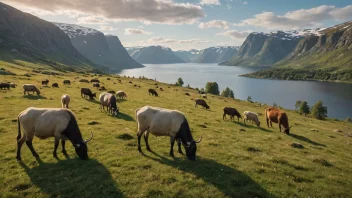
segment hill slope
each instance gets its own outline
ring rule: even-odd
[[[87,87],[87,83],[79,83],[74,77],[88,78],[76,73],[66,73],[61,76],[33,75],[30,80],[21,76],[5,76],[2,80],[18,84],[31,83],[37,84],[41,89],[41,98],[34,95],[24,97],[21,88],[1,90],[0,117],[0,173],[0,194],[5,197],[135,197],[137,192],[142,197],[349,197],[352,193],[352,177],[351,138],[345,134],[352,133],[352,124],[329,120],[323,121],[299,115],[293,111],[285,110],[292,127],[290,136],[279,132],[277,124],[273,123],[273,128],[267,128],[264,115],[258,116],[262,127],[256,127],[248,123],[220,119],[225,106],[234,106],[240,113],[246,110],[262,113],[267,106],[210,95],[206,99],[211,109],[195,108],[193,99],[199,97],[198,91],[157,82],[165,90],[156,97],[149,96],[146,90],[155,87],[155,81],[119,77],[121,84],[115,76],[93,76],[100,80],[108,90],[116,90],[117,84],[120,90],[125,90],[128,96],[125,100],[118,100],[120,114],[116,117],[100,111],[97,99],[91,101],[80,97],[80,87]],[[62,155],[60,146],[58,150],[58,160],[52,156],[54,137],[44,140],[34,137],[33,145],[41,159],[35,159],[26,145],[22,147],[22,163],[18,163],[15,158],[16,154],[17,115],[30,105],[37,107],[61,107],[60,98],[64,93],[69,94],[71,98],[70,108],[74,113],[84,139],[90,137],[90,131],[94,132],[94,138],[88,145],[89,160],[81,160],[76,156],[74,146],[66,141],[66,149],[69,156]],[[176,144],[174,148],[175,157],[169,157],[170,138],[159,136],[149,135],[149,142],[152,152],[147,151],[143,137],[141,141],[142,154],[137,151],[135,110],[146,105],[156,106],[179,110],[184,113],[188,121],[194,138],[204,137],[197,147],[197,160],[191,163],[185,155],[178,154]],[[41,80],[46,78],[53,82],[61,82],[63,78],[71,80],[72,85],[55,89],[38,85]],[[15,73],[30,71],[15,70],[11,67],[4,67]],[[294,148],[292,143],[301,144],[303,148]],[[129,81],[142,87],[137,90]],[[185,96],[186,91],[191,96]],[[342,132],[335,132],[336,128]]]
[[[268,33],[259,33],[255,32],[250,34],[246,39],[239,50],[237,54],[229,61],[220,64],[224,65],[245,66],[271,66],[285,57],[294,50],[299,41],[305,37],[313,34],[317,34],[320,29],[312,30],[308,29],[300,31],[280,31]]]
[[[193,61],[196,63],[219,63],[224,62],[229,60],[234,56],[236,55],[239,49],[239,47],[231,46],[221,46],[217,47],[211,47],[200,51],[200,53],[197,59]]]
[[[352,69],[352,21],[344,23],[319,31],[320,35],[313,35],[306,37],[300,41],[292,53],[287,56],[286,58],[275,64],[275,66],[291,66],[294,68],[328,68],[335,67],[338,69]]]
[[[180,63],[184,63],[185,61],[180,58],[181,57],[176,56],[170,48],[159,46],[149,46],[147,47],[136,47],[128,48],[127,52],[128,51],[133,59],[142,64],[165,64]]]
[[[11,62],[21,60],[25,61],[42,63],[59,70],[95,70],[91,65],[95,65],[79,53],[73,46],[68,36],[56,26],[51,23],[29,14],[20,11],[12,7],[0,2],[0,60]]]
[[[53,23],[57,26],[62,30],[69,36],[74,47],[82,54],[90,60],[95,63],[101,65],[117,70],[133,68],[144,67],[142,65],[133,60],[125,50],[117,36],[106,36],[101,32],[97,30],[76,25],[59,23]]]

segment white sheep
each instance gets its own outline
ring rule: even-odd
[[[70,98],[69,95],[65,94],[61,97],[62,108],[66,108],[69,109]]]
[[[258,127],[260,127],[260,122],[257,114],[253,112],[249,111],[244,111],[243,114],[244,119],[244,123],[246,123],[246,120],[251,121],[252,121],[252,125],[254,120],[254,122],[255,122]]]
[[[145,106],[136,110],[136,117],[138,125],[138,130],[137,134],[138,138],[138,151],[142,152],[140,144],[140,140],[143,133],[146,144],[146,148],[150,151],[148,140],[149,133],[150,133],[156,136],[169,136],[171,144],[170,152],[170,156],[174,156],[173,149],[174,143],[176,139],[178,143],[178,152],[182,154],[181,143],[182,143],[186,152],[187,157],[191,160],[195,160],[196,156],[196,150],[197,148],[196,143],[198,143],[202,140],[195,141],[192,136],[190,128],[187,120],[183,113],[175,110],[171,110],[157,107]]]
[[[83,140],[81,133],[74,115],[71,110],[60,108],[38,108],[30,107],[20,113],[18,117],[17,155],[17,160],[21,160],[21,148],[25,140],[34,157],[38,158],[39,156],[34,149],[32,145],[32,141],[34,136],[35,136],[41,139],[45,139],[51,137],[55,137],[55,145],[53,153],[53,157],[57,157],[56,151],[58,147],[60,139],[62,144],[62,152],[66,155],[65,144],[65,140],[70,140],[73,145],[78,156],[82,159],[88,159],[87,148],[87,143],[92,139],[93,135],[92,133],[90,140]],[[23,137],[21,137],[21,124],[23,128]]]

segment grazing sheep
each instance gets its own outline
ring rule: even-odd
[[[223,112],[223,121],[226,117],[226,115],[230,115],[230,118],[232,121],[235,115],[238,119],[239,122],[239,118],[243,119],[242,118],[241,114],[237,111],[237,109],[230,107],[224,107],[223,110],[224,114]]]
[[[58,83],[53,83],[52,86],[54,88],[59,88]]]
[[[106,106],[107,108],[108,113],[112,114],[113,115],[117,115],[118,111],[118,109],[116,103],[116,99],[115,95],[105,92],[104,92],[100,94],[99,98],[101,111],[103,110],[105,111],[104,107]]]
[[[111,80],[108,76],[107,80]]]
[[[245,123],[245,125],[247,120],[252,121],[252,125],[253,123],[254,122],[255,122],[258,128],[259,126],[260,128],[260,122],[257,114],[253,112],[248,111],[244,111],[243,113],[244,123]]]
[[[270,120],[270,125],[272,128],[272,122],[280,124],[279,125],[279,129],[281,133],[281,124],[284,128],[284,132],[287,134],[289,134],[291,126],[290,128],[289,126],[288,117],[286,113],[281,111],[278,109],[274,107],[270,107],[265,109],[265,116],[268,128],[269,128],[269,122]]]
[[[163,88],[160,87],[160,91],[164,91]]]
[[[101,82],[97,79],[93,79],[89,82],[94,83],[92,82],[96,83],[100,83]]]
[[[207,95],[205,94],[201,94],[201,97],[207,99]]]
[[[11,83],[9,83],[9,86],[12,88],[16,88],[17,84]]]
[[[153,89],[148,89],[149,95],[156,96],[158,96],[158,93]]]
[[[95,97],[96,97],[96,93],[93,94],[92,91],[88,88],[81,88],[81,95],[82,99],[84,95],[84,97],[87,96],[88,96],[90,100],[92,100],[94,96]]]
[[[127,97],[127,95],[124,91],[121,90],[117,91],[116,96],[117,97],[119,97],[120,99],[124,99],[122,98]]]
[[[138,87],[138,85],[134,84],[134,87]]]
[[[42,85],[48,85],[49,81],[47,78],[46,80],[42,81]]]
[[[189,93],[185,93],[185,95],[190,96],[190,94]]]
[[[68,110],[69,107],[70,99],[69,95],[66,94],[61,97],[62,108],[67,108]]]
[[[93,83],[93,87],[96,87],[98,89],[100,86],[100,84],[98,83]]]
[[[23,85],[24,95],[26,95],[26,91],[29,96],[29,92],[32,91],[34,95],[34,92],[36,92],[38,96],[40,95],[40,91],[39,90],[35,85],[31,84],[25,84]]]
[[[182,154],[181,143],[186,151],[186,154],[189,160],[196,160],[196,152],[197,148],[196,144],[200,142],[202,138],[197,141],[193,139],[189,125],[187,120],[183,113],[179,111],[161,108],[157,107],[145,106],[136,110],[136,118],[138,126],[137,137],[138,135],[138,151],[142,153],[140,142],[141,137],[144,133],[144,138],[146,145],[146,150],[151,151],[148,141],[149,133],[150,133],[156,136],[169,136],[171,145],[170,152],[170,156],[174,157],[173,147],[176,139],[178,146],[178,152]]]
[[[65,85],[70,85],[71,83],[71,81],[69,80],[64,80],[63,83]],[[75,77],[75,79],[76,79],[76,78]]]
[[[129,83],[133,84],[130,80]]]
[[[209,109],[210,108],[206,102],[204,100],[196,98],[198,99],[195,100],[196,104],[195,102],[195,107],[197,107],[197,105],[200,105],[204,108]]]
[[[106,88],[103,86],[98,89],[101,91],[106,91]]]
[[[108,93],[115,94],[116,92],[112,90],[110,91],[108,91]]]
[[[121,83],[123,82],[119,79],[118,82]]]
[[[62,152],[67,155],[65,148],[65,140],[70,140],[74,147],[77,154],[80,158],[85,160],[88,159],[87,148],[87,144],[93,137],[93,133],[91,133],[91,138],[88,140],[83,140],[82,135],[78,126],[76,119],[74,115],[71,111],[67,109],[55,108],[38,108],[30,107],[20,113],[17,120],[18,122],[17,150],[17,160],[21,161],[21,147],[25,141],[34,157],[39,158],[39,156],[34,149],[32,143],[33,137],[35,136],[41,139],[45,139],[51,137],[55,137],[55,144],[53,154],[54,157],[57,157],[57,147],[58,149],[60,138],[61,140],[62,148]],[[23,129],[23,137],[21,137],[21,124]]]
[[[140,84],[139,86],[138,84],[138,88],[141,88]]]
[[[79,82],[89,83],[90,82],[86,79],[80,79]]]
[[[10,84],[8,83],[0,83],[0,89],[6,89],[10,90]]]

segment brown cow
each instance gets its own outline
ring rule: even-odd
[[[204,108],[209,109],[210,108],[204,100],[200,99],[196,99],[195,102],[196,102],[195,107],[197,107],[197,105],[200,105]]]
[[[88,88],[81,88],[81,95],[82,99],[84,95],[85,98],[85,96],[89,96],[89,99],[92,100],[94,96],[95,97],[96,97],[96,93],[93,94],[91,90]]]
[[[240,117],[242,120],[242,117],[240,113],[234,108],[230,107],[224,107],[223,110],[224,114],[223,112],[223,121],[226,117],[226,115],[230,115],[230,118],[232,121],[235,115],[238,119],[238,122]]]
[[[288,117],[286,113],[279,110],[279,109],[272,107],[270,107],[265,109],[265,115],[268,128],[269,128],[269,122],[270,120],[270,125],[272,128],[272,122],[280,124],[279,125],[279,129],[281,133],[281,124],[284,128],[284,132],[287,134],[289,134],[291,126],[289,128]]]

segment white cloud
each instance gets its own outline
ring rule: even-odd
[[[107,22],[102,19],[92,16],[84,16],[86,17],[81,17],[77,19],[77,24],[101,24],[99,25],[107,24]]]
[[[233,39],[242,39],[247,37],[252,31],[250,30],[243,31],[233,30],[229,30],[221,33],[216,34],[218,35],[231,37]]]
[[[220,0],[201,0],[200,3],[202,5],[221,5]]]
[[[229,22],[221,20],[214,20],[207,22],[203,23],[203,22],[199,24],[199,26],[198,27],[202,29],[210,28],[214,28],[229,29],[229,27],[231,24]]]
[[[272,12],[265,12],[256,15],[252,18],[243,20],[242,22],[234,25],[241,26],[252,26],[261,27],[269,29],[299,29],[307,27],[314,27],[321,26],[324,20],[332,19],[347,20],[352,18],[352,5],[341,8],[337,8],[333,6],[322,5],[314,8],[308,9],[302,9],[288,12],[283,15],[277,15]]]
[[[116,30],[118,29],[111,26],[100,26],[99,30],[103,32],[111,32]]]
[[[40,10],[44,15],[49,13],[54,15],[63,14],[68,14],[73,13],[76,18],[78,14],[82,16],[91,16],[103,18],[106,20],[119,21],[129,20],[132,21],[139,21],[152,23],[175,24],[182,24],[186,23],[190,24],[205,16],[205,14],[200,5],[198,5],[187,3],[177,3],[171,0],[106,0],[104,1],[88,0],[12,0],[4,0],[3,2],[23,10]]]
[[[140,34],[138,35],[143,34],[153,34],[150,32],[148,32],[141,29],[131,28],[126,28],[125,30],[124,28],[125,35],[136,35]]]

